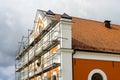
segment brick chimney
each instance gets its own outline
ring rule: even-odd
[[[105,25],[106,28],[111,28],[111,24],[109,23],[112,21],[106,20],[104,21]]]

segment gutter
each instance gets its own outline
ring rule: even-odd
[[[74,80],[74,64],[73,57],[76,52],[75,48],[74,50],[73,48],[72,59],[72,80]]]

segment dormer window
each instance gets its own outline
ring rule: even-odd
[[[43,26],[39,25],[39,33],[43,32],[42,31],[42,27]]]
[[[41,64],[41,59],[39,59],[37,63],[38,68]]]
[[[109,23],[112,21],[106,20],[104,21],[105,25],[106,28],[111,28],[111,24]]]
[[[52,78],[52,80],[57,80],[56,77],[57,79],[56,75],[53,75]]]

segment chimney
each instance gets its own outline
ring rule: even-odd
[[[109,23],[112,21],[106,20],[104,21],[105,25],[106,28],[111,28],[111,24]]]

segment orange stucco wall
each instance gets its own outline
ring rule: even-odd
[[[80,59],[73,59],[73,80],[88,80],[88,76],[90,72],[94,69],[101,69],[106,75],[108,79],[109,80],[120,80],[120,62],[108,61],[104,61],[94,60]]]

